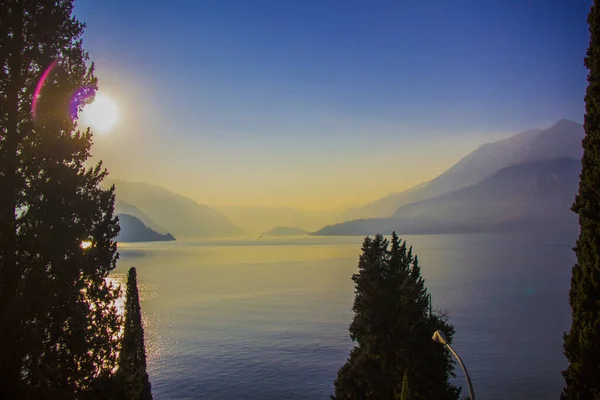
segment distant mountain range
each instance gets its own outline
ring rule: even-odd
[[[126,202],[116,198],[115,205],[115,214],[124,214],[135,217],[141,221],[145,225],[149,228],[157,232],[162,234],[166,234],[167,230],[163,227],[157,224],[147,215],[138,208]]]
[[[190,199],[172,192],[162,187],[138,182],[131,182],[120,180],[111,180],[107,179],[104,184],[108,186],[114,183],[116,190],[116,206],[117,212],[132,215],[157,232],[164,234],[168,232],[179,238],[190,237],[229,237],[238,236],[243,232],[225,216],[216,210],[205,205],[201,205]]]
[[[362,207],[349,210],[344,214],[344,220],[363,218],[378,218],[391,217],[398,208],[403,205],[448,193],[480,182],[501,169],[515,164],[566,157],[580,160],[583,152],[581,143],[584,133],[582,125],[570,120],[563,119],[546,129],[532,129],[502,140],[483,145],[466,156],[449,169],[434,179],[402,192],[390,194]]]
[[[304,229],[293,227],[276,227],[267,232],[262,234],[262,236],[300,236],[307,235],[310,233]]]
[[[339,212],[308,211],[285,207],[209,207],[155,185],[117,180],[107,180],[106,185],[116,184],[116,212],[137,219],[139,223],[158,235],[172,234],[179,238],[194,237],[234,237],[245,233],[256,234],[278,226],[264,235],[284,235],[290,227],[300,227],[312,231],[317,235],[364,235],[395,230],[400,234],[469,232],[526,229],[570,229],[576,221],[569,209],[577,189],[584,131],[581,124],[564,119],[545,129],[532,129],[493,143],[485,144],[469,154],[436,178],[399,193],[392,193],[365,206]],[[130,225],[142,229],[137,222],[126,220]]]
[[[313,234],[318,235],[364,235],[395,230],[401,234],[467,232],[525,229],[570,229],[578,222],[570,209],[578,187],[583,131],[582,125],[568,120],[561,120],[548,129],[527,131],[506,139],[482,146],[464,158],[437,178],[401,193],[391,194],[369,205],[353,211],[357,216],[372,213],[370,218],[362,218],[327,226]]]
[[[248,206],[215,206],[214,208],[229,218],[235,224],[248,233],[257,234],[265,232],[275,226],[300,227],[311,231],[315,231],[324,225],[340,221],[340,215],[343,210],[335,211],[318,211],[306,210],[288,207]]]
[[[117,237],[117,242],[138,242],[161,241],[172,241],[176,239],[170,233],[161,234],[145,225],[142,221],[134,216],[126,214],[118,214],[120,227],[120,231]]]
[[[395,231],[402,234],[450,233],[471,232],[486,232],[510,230],[573,229],[577,227],[577,216],[569,210],[577,190],[581,164],[579,160],[567,158],[520,164],[505,168],[479,183],[447,194],[400,206],[391,218],[361,219],[329,226],[317,231],[314,235],[368,235]]]

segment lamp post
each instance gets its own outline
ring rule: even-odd
[[[441,330],[437,330],[434,334],[432,338],[434,341],[443,345],[452,353],[459,363],[466,377],[467,384],[471,400],[475,400],[475,397],[470,378],[466,368],[462,361],[458,355],[448,342],[447,338]]]

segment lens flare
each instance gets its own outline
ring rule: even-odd
[[[73,120],[77,119],[79,111],[83,105],[89,102],[89,99],[94,96],[97,87],[89,85],[91,86],[85,86],[75,91],[71,97],[70,106],[70,115]],[[31,113],[34,121],[37,121],[37,112],[39,99],[44,85],[50,74],[57,65],[59,60],[54,60],[44,71],[36,85],[32,101]]]
[[[41,90],[43,86],[45,81],[53,69],[57,64],[59,60],[54,60],[46,69],[43,73],[41,77],[36,86],[33,98],[32,105],[32,116],[35,122],[36,118],[36,114],[38,99],[41,93]]]
[[[71,118],[74,120],[79,118],[79,111],[81,107],[88,103],[89,99],[95,95],[96,91],[96,86],[84,86],[75,92],[71,98],[70,106],[70,110]]]

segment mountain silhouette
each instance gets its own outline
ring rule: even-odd
[[[241,230],[222,214],[208,206],[199,204],[190,199],[170,191],[162,187],[145,183],[116,180],[107,180],[106,184],[115,184],[116,196],[120,201],[133,205],[159,226],[178,237],[229,237],[241,234]]]
[[[480,182],[500,170],[512,165],[564,157],[576,159],[581,159],[582,151],[581,141],[584,135],[583,125],[566,119],[562,119],[546,129],[534,129],[523,132],[505,139],[483,145],[469,154],[443,173],[434,179],[402,192],[390,194],[362,207],[348,210],[343,219],[368,218],[381,218],[391,216],[397,208],[403,205],[448,193]]]
[[[565,157],[557,159],[537,161],[514,165],[504,168],[478,184],[469,186],[450,193],[400,206],[391,218],[361,219],[328,226],[315,233],[315,235],[369,235],[377,233],[389,233],[393,231],[404,234],[479,232],[487,232],[513,230],[569,230],[577,228],[577,217],[570,210],[578,187],[581,162],[572,158]]]
[[[325,225],[338,222],[342,210],[328,211],[305,210],[296,208],[288,207],[248,206],[214,206],[215,209],[225,215],[234,223],[246,232],[257,234],[268,231],[275,226],[290,227],[297,226],[301,226],[306,229],[314,231]]]
[[[138,208],[126,202],[116,198],[115,203],[115,214],[125,214],[136,217],[138,219],[145,225],[149,228],[157,232],[162,234],[166,234],[167,230],[163,227],[157,224],[147,215]]]
[[[267,232],[262,234],[262,236],[299,236],[308,235],[309,232],[303,229],[295,227],[276,227]]]
[[[119,219],[120,231],[117,237],[117,242],[137,242],[160,241],[171,241],[176,239],[170,234],[161,234],[148,227],[139,219],[131,215],[125,214],[118,214]]]

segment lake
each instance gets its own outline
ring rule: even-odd
[[[307,237],[286,239],[187,241],[119,245],[121,256],[114,277],[123,279],[128,266],[137,266],[146,337],[149,374],[155,399],[265,400],[274,399],[328,399],[339,367],[345,362],[352,345],[348,335],[354,291],[351,275],[356,272],[362,237]],[[567,364],[562,352],[562,336],[571,323],[568,296],[571,268],[575,260],[573,251],[574,237],[478,234],[474,235],[424,235],[404,237],[418,256],[427,287],[432,294],[434,308],[448,311],[456,330],[454,346],[468,368],[478,399],[526,398],[531,399],[558,399],[563,383],[561,372]],[[455,383],[462,385],[465,378],[457,364]]]

